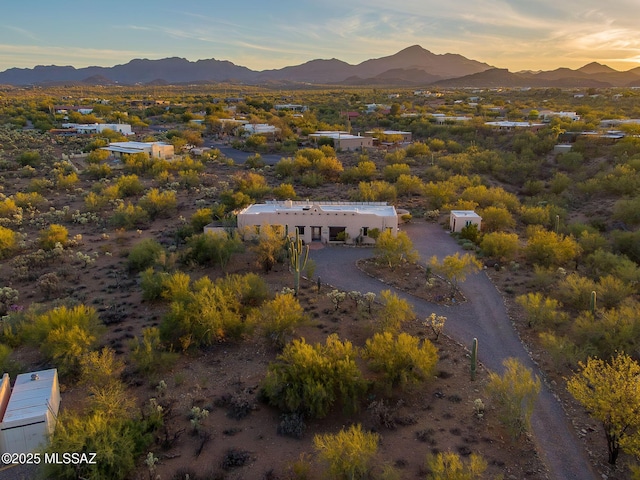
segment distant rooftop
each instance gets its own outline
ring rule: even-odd
[[[340,212],[366,214],[372,214],[382,216],[392,216],[396,215],[395,207],[384,202],[364,202],[298,201],[285,200],[287,201],[268,201],[263,204],[254,204],[245,208],[241,213],[249,215],[270,212],[304,212],[316,208],[324,212]]]

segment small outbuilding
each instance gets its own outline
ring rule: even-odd
[[[481,222],[482,218],[474,211],[470,210],[452,210],[450,213],[450,230],[453,232],[459,232],[465,227],[473,224],[477,225],[479,231],[481,227]]]
[[[0,424],[0,452],[5,453],[27,453],[32,452],[47,445],[56,425],[60,401],[60,396],[57,369],[45,370],[17,375],[12,391],[9,386],[9,376],[5,374],[0,385],[0,409],[6,405]]]

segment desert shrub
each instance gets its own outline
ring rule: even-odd
[[[44,229],[39,232],[39,245],[45,250],[53,250],[58,243],[64,247],[68,241],[68,230],[64,226],[56,224],[51,224],[48,228]]]
[[[406,300],[401,298],[390,290],[383,290],[380,295],[383,306],[377,313],[377,317],[380,331],[385,332],[395,332],[399,331],[403,324],[416,318],[411,304]]]
[[[257,154],[251,155],[246,159],[245,163],[245,167],[251,169],[258,169],[262,168],[266,165],[260,154],[256,153]]]
[[[129,253],[127,260],[127,267],[130,272],[139,272],[155,265],[156,263],[164,253],[164,249],[159,242],[152,238],[147,238],[135,244]]]
[[[219,265],[224,269],[234,253],[242,252],[244,246],[237,233],[216,232],[193,235],[187,242],[187,249],[184,255],[184,260],[194,262],[200,265]]]
[[[157,272],[151,267],[140,273],[140,285],[142,292],[142,296],[143,300],[152,301],[161,298],[164,288],[164,283],[168,275],[166,272]]]
[[[344,183],[354,183],[360,181],[364,181],[371,180],[376,173],[376,164],[369,160],[361,160],[357,165],[357,166],[346,169],[341,176],[341,181]]]
[[[97,180],[104,178],[108,178],[112,173],[112,168],[107,164],[92,164],[88,166],[85,172],[90,178]]]
[[[281,178],[288,178],[293,176],[296,172],[296,168],[294,160],[291,158],[282,158],[275,166],[274,170],[277,176]]]
[[[110,220],[113,226],[117,228],[123,228],[126,230],[130,230],[142,226],[148,222],[149,218],[147,211],[140,206],[135,206],[129,202],[127,204],[121,203],[116,207]]]
[[[391,230],[385,229],[379,236],[376,241],[375,250],[378,262],[392,269],[406,263],[415,263],[419,257],[418,252],[414,249],[412,241],[405,232],[397,232],[395,236]]]
[[[10,198],[4,198],[0,203],[0,218],[8,219],[12,219],[16,216],[19,216],[22,212],[22,208],[18,207],[14,199]]]
[[[407,154],[406,150],[402,149],[398,149],[394,151],[385,154],[384,159],[388,164],[395,164],[404,163]]]
[[[617,352],[636,351],[640,344],[640,305],[634,301],[616,308],[598,311],[596,316],[586,311],[581,312],[574,322],[572,330],[573,337],[578,345],[584,346],[585,350],[592,356],[597,356],[601,358],[608,358]]]
[[[282,183],[277,187],[273,188],[272,193],[275,198],[281,200],[291,199],[295,199],[297,195],[294,188],[292,184],[286,183]]]
[[[380,438],[378,434],[363,431],[361,425],[357,424],[335,434],[323,434],[314,436],[314,447],[318,451],[320,459],[327,463],[330,476],[335,479],[353,480],[367,477],[373,459],[377,452],[378,444]]]
[[[397,191],[393,184],[383,181],[374,181],[370,182],[360,182],[357,191],[352,193],[352,199],[355,201],[381,201],[394,202],[397,196]]]
[[[16,159],[20,165],[25,166],[37,167],[41,162],[41,157],[39,152],[35,151],[25,151],[19,155]]]
[[[144,209],[152,220],[156,218],[168,218],[176,211],[177,205],[176,191],[160,191],[154,188],[148,191],[139,201],[138,205]]]
[[[505,370],[502,376],[493,372],[489,372],[489,382],[487,386],[487,392],[496,404],[499,410],[499,418],[515,439],[530,428],[530,420],[536,399],[541,389],[541,383],[539,378],[533,376],[531,370],[525,367],[516,358],[507,358],[503,363]]]
[[[616,254],[599,248],[589,255],[587,257],[585,262],[592,277],[596,278],[608,275],[612,275],[631,285],[637,285],[640,281],[640,267],[634,262],[624,255]]]
[[[162,320],[160,328],[162,338],[185,350],[193,346],[207,346],[230,339],[239,339],[253,327],[241,316],[242,308],[243,288],[251,289],[251,285],[242,276],[228,277],[215,283],[205,276],[192,284],[186,274],[174,274],[166,279],[163,286],[166,297],[171,299],[169,310]]]
[[[461,229],[459,236],[462,240],[467,240],[473,243],[478,243],[480,236],[480,232],[477,224],[470,223]]]
[[[24,209],[28,208],[39,209],[47,205],[48,201],[44,196],[39,193],[35,192],[29,192],[25,193],[21,192],[17,192],[12,198],[17,206]]]
[[[203,231],[204,227],[213,221],[213,212],[211,208],[200,208],[193,213],[190,219],[191,226],[195,232],[199,233]]]
[[[632,285],[629,283],[612,275],[607,275],[600,278],[597,285],[596,290],[598,294],[598,301],[604,309],[609,309],[617,307],[628,297],[631,295],[634,289]]]
[[[405,333],[401,333],[396,336],[390,332],[377,333],[366,341],[363,357],[367,359],[372,370],[382,373],[382,385],[388,390],[398,385],[402,387],[424,381],[428,378],[433,376],[438,359],[437,351],[434,345],[428,340],[423,340]]]
[[[95,344],[103,329],[99,321],[97,313],[93,308],[79,305],[70,309],[62,306],[35,316],[31,322],[22,324],[22,336],[29,343],[38,347],[47,358],[55,362],[62,375],[74,375],[78,373],[79,362],[83,354],[87,353]]]
[[[557,296],[563,304],[577,310],[586,310],[589,308],[591,299],[591,292],[596,289],[596,282],[586,277],[573,273],[563,278],[558,284],[555,292]]]
[[[57,175],[56,180],[56,184],[57,188],[66,190],[70,190],[78,184],[80,180],[76,172],[72,172],[65,175],[61,173]]]
[[[412,158],[421,156],[425,156],[430,154],[430,150],[428,145],[420,142],[415,142],[405,148],[406,156]]]
[[[500,260],[509,261],[514,259],[519,249],[519,242],[518,235],[514,233],[496,232],[493,232],[483,235],[480,246],[484,254],[488,257]]]
[[[537,292],[533,293],[529,293],[516,297],[516,302],[524,308],[526,314],[528,326],[537,329],[554,327],[567,321],[567,315],[561,310],[562,306],[557,300],[545,297],[540,293]]]
[[[550,210],[548,206],[525,206],[523,205],[520,210],[520,218],[522,222],[528,225],[535,225],[548,226],[550,222]]]
[[[503,231],[515,227],[515,221],[511,213],[506,208],[490,206],[478,212],[482,218],[482,227],[484,231],[488,232]]]
[[[423,191],[424,186],[422,180],[418,177],[414,175],[409,175],[401,174],[398,178],[395,184],[396,190],[399,195],[420,195]]]
[[[262,386],[262,394],[268,402],[286,412],[298,412],[316,418],[325,417],[336,403],[340,401],[347,412],[356,410],[359,399],[366,387],[365,381],[355,361],[357,354],[355,349],[349,341],[341,342],[336,335],[330,335],[324,344],[309,345],[304,339],[294,340],[286,346],[275,362],[270,364]]]
[[[253,312],[253,320],[250,322],[258,325],[264,336],[275,346],[280,348],[284,346],[288,338],[294,333],[296,328],[306,322],[306,317],[303,309],[296,298],[291,294],[277,294],[273,300],[266,302]]]
[[[124,175],[118,178],[116,182],[116,185],[118,189],[119,196],[123,198],[140,194],[144,189],[143,183],[139,180],[138,175],[132,174],[130,175]]]
[[[268,273],[279,260],[282,259],[285,252],[286,238],[282,229],[277,226],[273,226],[265,224],[260,227],[257,243],[250,248],[256,255],[256,262],[258,266],[262,268],[265,273]]]
[[[306,429],[306,425],[304,422],[304,415],[297,413],[287,413],[281,415],[281,420],[277,428],[278,435],[286,436],[298,439],[302,438]]]
[[[561,266],[566,264],[577,257],[581,252],[580,247],[576,241],[570,236],[564,236],[538,228],[534,228],[528,231],[528,239],[524,251],[526,257],[529,262],[543,266]]]
[[[384,180],[390,182],[396,182],[400,175],[410,175],[411,171],[409,165],[402,163],[398,163],[385,166],[382,173]]]
[[[147,327],[142,330],[142,338],[136,337],[130,341],[130,347],[131,350],[130,357],[136,371],[146,374],[150,374],[155,373],[162,369],[167,369],[177,358],[177,354],[166,349],[160,338],[160,330],[156,327]]]
[[[20,238],[18,233],[13,231],[12,229],[0,226],[0,258],[5,258],[13,253],[17,249],[19,238]]]
[[[482,479],[484,473],[488,466],[487,462],[480,455],[473,453],[469,456],[468,460],[464,461],[458,454],[451,452],[442,452],[434,454],[428,454],[426,461],[426,465],[429,472],[427,480],[467,480]]]

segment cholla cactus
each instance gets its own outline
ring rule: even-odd
[[[443,316],[437,316],[434,312],[422,323],[426,327],[431,328],[435,336],[435,341],[439,340],[439,335],[442,333],[447,317]]]
[[[208,417],[209,413],[208,409],[202,409],[196,406],[193,406],[190,412],[190,417],[191,417],[190,421],[195,433],[196,432],[199,431],[201,426],[201,422]]]
[[[0,314],[2,315],[6,314],[10,307],[16,304],[18,300],[19,296],[19,292],[11,287],[2,287],[0,290]]]
[[[347,295],[354,303],[355,307],[357,308],[361,300],[362,296],[362,294],[358,291],[349,291]]]
[[[336,289],[335,289],[330,292],[327,295],[331,300],[334,304],[335,310],[338,310],[340,305],[346,298],[346,293],[340,291]]]
[[[368,292],[363,295],[363,298],[367,305],[369,315],[370,314],[371,314],[372,307],[374,300],[375,302],[376,294],[372,292]]]
[[[474,400],[474,409],[476,417],[480,419],[484,416],[485,406],[482,400],[478,398]]]

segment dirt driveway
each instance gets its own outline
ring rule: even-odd
[[[474,337],[479,339],[479,360],[487,367],[500,373],[503,369],[502,360],[514,356],[544,380],[544,376],[531,359],[513,327],[501,295],[484,272],[467,277],[461,288],[468,302],[450,307],[431,304],[397,290],[397,294],[411,302],[418,317],[423,318],[434,312],[448,317],[444,332],[460,343],[470,346]],[[532,428],[535,442],[544,462],[548,466],[550,479],[564,479],[587,480],[599,478],[592,468],[582,442],[577,436],[558,399],[544,383],[532,419]],[[317,264],[316,273],[323,282],[344,290],[370,291],[378,294],[388,286],[362,273],[355,265],[356,260],[373,256],[373,250],[366,248],[329,246],[321,249],[313,249],[310,256]],[[462,251],[458,245],[440,225],[419,222],[402,226],[403,230],[410,236],[423,261],[435,255],[440,258]]]

